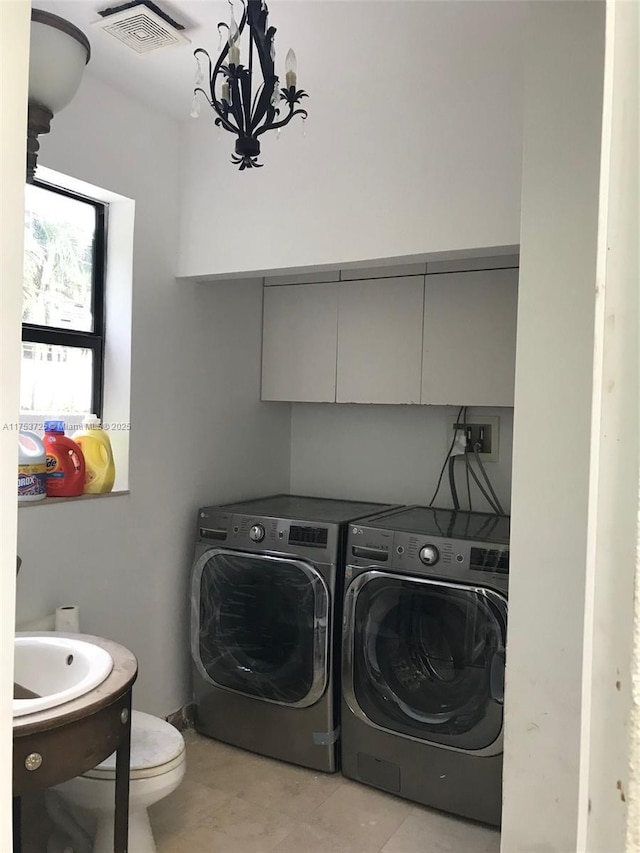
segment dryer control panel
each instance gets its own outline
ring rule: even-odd
[[[346,565],[353,570],[364,568],[403,573],[491,586],[506,591],[508,586],[509,549],[507,545],[442,537],[429,534],[368,528],[357,523],[350,524],[347,545]]]

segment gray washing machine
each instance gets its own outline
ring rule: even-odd
[[[413,506],[351,524],[347,547],[343,624],[342,709],[342,768],[344,775],[417,802],[494,825],[500,824],[502,793],[503,710],[509,557],[509,517]]]
[[[286,495],[279,495],[200,510],[191,594],[192,606],[191,635],[196,729],[204,734],[251,751],[326,772],[336,771],[340,700],[337,685],[340,662],[340,615],[335,613],[342,603],[345,541],[348,521],[392,508],[388,505]]]

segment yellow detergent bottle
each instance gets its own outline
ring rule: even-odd
[[[83,418],[83,429],[75,433],[72,438],[81,448],[85,461],[85,479],[84,494],[97,494],[109,492],[113,487],[115,476],[115,466],[109,434],[102,429],[100,419],[91,413]]]

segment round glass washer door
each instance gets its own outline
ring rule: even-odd
[[[371,571],[358,576],[348,589],[346,599],[344,688],[347,701],[353,711],[376,726],[398,734],[463,750],[489,751],[502,735],[507,601],[492,590]]]
[[[328,592],[324,580],[312,565],[299,560],[213,549],[204,554],[194,565],[192,588],[192,655],[197,668],[206,680],[218,686],[268,701],[301,707],[313,704],[324,692],[327,680]]]

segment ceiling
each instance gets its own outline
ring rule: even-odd
[[[487,51],[498,49],[520,31],[520,14],[514,14],[514,4],[496,0],[469,0],[465,3],[451,0],[293,0],[268,0],[271,19],[276,27],[276,72],[284,78],[284,57],[289,47],[294,47],[298,58],[298,85],[312,92],[317,100],[322,93],[335,106],[338,91],[346,80],[357,90],[358,85],[377,86],[379,74],[389,75],[389,58],[407,67],[407,79],[411,79],[411,64],[439,33],[461,33],[460,37],[485,39]],[[201,46],[217,57],[219,40],[217,23],[229,20],[229,0],[154,0],[157,6],[185,27],[183,34],[190,39],[190,44],[164,48],[142,56],[98,27],[99,10],[120,6],[126,0],[32,0],[33,6],[57,14],[79,27],[89,39],[93,51],[87,73],[179,120],[187,120],[191,111],[196,67],[193,50]],[[237,19],[241,14],[241,1],[234,0]],[[456,74],[460,71],[453,67],[446,72]],[[476,26],[479,31],[468,32],[469,26]]]
[[[183,34],[191,40],[191,44],[165,48],[144,55],[140,55],[94,25],[100,18],[97,11],[122,5],[126,0],[33,0],[33,7],[48,11],[63,17],[81,29],[90,40],[92,51],[88,72],[106,81],[116,88],[154,106],[178,119],[188,118],[192,100],[196,65],[192,51],[199,46],[207,49],[213,54],[217,53],[218,43],[217,22],[229,19],[229,4],[224,0],[182,0],[171,2],[156,0],[156,5],[185,27]],[[272,14],[278,5],[286,7],[287,1],[271,0]],[[236,17],[240,15],[240,4],[236,2]]]

